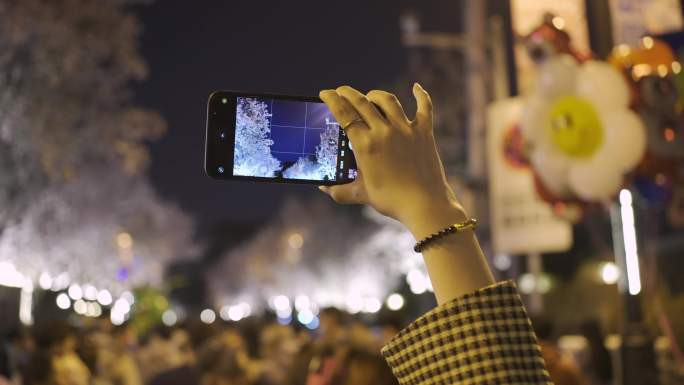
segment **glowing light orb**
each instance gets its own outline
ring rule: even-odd
[[[200,314],[200,321],[206,324],[211,324],[215,322],[216,316],[215,312],[211,309],[204,309]]]
[[[178,319],[177,314],[172,309],[168,309],[162,313],[162,321],[165,325],[170,327],[175,325]]]
[[[615,263],[611,262],[606,262],[601,264],[599,270],[601,279],[604,284],[611,285],[617,283],[620,275],[620,271],[618,267]]]
[[[73,284],[71,285],[70,285],[67,292],[70,298],[74,300],[79,300],[83,298],[83,291],[79,284]]]
[[[387,308],[393,311],[395,311],[399,310],[404,306],[405,302],[404,298],[401,294],[395,293],[394,293],[387,297],[386,304]]]
[[[59,308],[63,310],[64,310],[68,309],[71,305],[71,301],[68,295],[64,293],[60,293],[56,298],[56,303]]]

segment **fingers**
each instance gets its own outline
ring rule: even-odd
[[[396,96],[388,92],[379,90],[372,90],[367,95],[367,99],[379,107],[385,115],[387,120],[394,126],[400,129],[409,129],[410,122],[407,118],[402,106]]]
[[[416,100],[417,104],[417,109],[414,124],[420,127],[432,127],[433,121],[433,105],[429,94],[416,82],[413,87],[413,94]]]
[[[366,96],[353,88],[348,86],[342,86],[336,89],[338,94],[348,101],[371,129],[381,130],[387,128],[387,123],[375,106],[373,106]]]
[[[336,203],[343,204],[364,204],[368,203],[367,193],[366,192],[361,173],[359,173],[356,180],[348,184],[329,186],[319,186],[319,190],[330,196]]]
[[[339,95],[335,90],[324,90],[319,93],[319,97],[327,106],[339,124],[343,126],[360,118],[360,116],[347,100]],[[360,143],[361,139],[359,136],[359,131],[368,129],[369,128],[362,124],[353,124],[345,129],[346,132],[353,144]]]

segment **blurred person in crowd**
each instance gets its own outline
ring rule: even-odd
[[[357,317],[353,317],[349,323],[347,335],[348,344],[358,349],[365,349],[374,352],[379,352],[382,346],[380,340],[366,324],[362,320]]]
[[[58,383],[52,363],[52,358],[48,351],[42,347],[37,347],[32,354],[28,365],[24,369],[22,373],[22,385],[53,385]]]
[[[142,378],[147,383],[159,375],[170,371],[177,368],[191,366],[193,361],[191,344],[187,335],[162,325],[149,332],[144,343],[137,352],[137,360]]]
[[[24,370],[29,362],[31,355],[35,348],[33,338],[28,329],[24,327],[19,327],[9,332],[6,337],[3,343],[0,344],[0,375],[16,383],[21,383],[21,374]]]
[[[34,333],[36,348],[24,373],[25,385],[89,385],[91,380],[91,372],[76,352],[77,338],[72,328],[65,322],[55,322],[38,326]]]
[[[372,352],[368,346],[355,346],[347,344],[339,347],[336,351],[314,357],[311,361],[310,372],[305,385],[392,385],[398,383],[392,372],[378,351]]]
[[[169,362],[173,360],[175,355],[170,346],[171,330],[165,326],[161,325],[151,330],[146,334],[141,337],[141,345],[136,355],[143,381],[147,383],[152,378],[162,372],[174,366]]]
[[[178,355],[176,360],[179,364],[181,366],[186,364],[195,362],[195,356],[194,351],[192,347],[192,342],[189,334],[185,329],[179,328],[173,328],[171,334],[171,339],[170,341],[173,347],[173,351]]]
[[[326,343],[314,343],[313,352],[309,363],[306,385],[313,385],[378,384],[397,383],[389,368],[380,355],[381,340],[361,318],[352,316],[340,317],[343,313],[338,310],[331,319],[338,321],[330,323],[337,327],[336,332],[345,337],[334,344]],[[348,318],[346,323],[339,322],[342,318]]]
[[[554,330],[552,321],[545,317],[540,316],[532,318],[532,323],[534,327],[546,366],[550,376],[555,385],[588,385],[587,379],[583,375],[573,358],[562,353],[558,347],[556,342],[553,338],[553,334]]]
[[[136,361],[134,357],[134,353],[137,347],[137,335],[130,323],[125,323],[112,329],[113,344],[112,348],[113,358],[108,364],[107,369],[108,377],[112,385],[142,385],[143,381]],[[172,354],[173,350],[167,353]]]
[[[260,334],[259,349],[259,358],[258,363],[260,366],[259,385],[268,385],[283,384],[288,374],[288,370],[292,367],[294,359],[300,347],[294,330],[290,327],[276,323],[270,323],[263,327]]]
[[[250,377],[245,366],[247,363],[243,354],[245,353],[237,342],[235,334],[225,332],[221,338],[207,340],[199,350],[198,357],[198,368],[201,375],[200,385],[247,385],[251,384]]]
[[[113,357],[113,354],[105,354],[112,349],[111,339],[108,334],[106,341],[102,341],[103,334],[95,330],[90,330],[81,334],[78,340],[77,353],[91,373],[91,385],[113,385],[109,378],[109,374],[106,370],[107,357]]]
[[[612,383],[613,373],[612,359],[610,353],[605,344],[605,338],[598,320],[593,319],[586,321],[582,324],[580,329],[582,334],[588,342],[589,356],[586,371],[589,376],[591,385],[607,385]]]
[[[394,312],[391,314],[386,313],[381,315],[380,322],[380,337],[381,345],[386,345],[390,341],[392,337],[399,333],[406,325],[406,323],[398,312]]]
[[[158,329],[156,339],[161,340],[155,343],[155,349],[168,349],[175,358],[168,360],[165,369],[156,372],[147,383],[151,385],[192,385],[201,383],[202,373],[198,363],[198,356],[205,343],[218,337],[218,332],[214,326],[198,322],[189,322],[181,327],[173,329],[163,328]],[[164,355],[164,350],[149,354],[148,359]]]
[[[300,341],[298,352],[294,355],[286,377],[285,384],[290,385],[299,385],[306,384],[309,374],[315,364],[311,363],[315,360],[317,360],[320,353],[310,338],[302,342],[302,338],[299,336],[306,332],[301,330],[295,333],[297,333],[298,340]]]
[[[333,383],[341,385],[394,385],[398,383],[391,371],[382,357],[377,353],[372,353],[365,349],[354,348],[348,351],[343,364],[343,368],[337,376]]]
[[[346,315],[341,310],[331,307],[330,308],[326,308],[320,311],[319,318],[320,322],[319,331],[319,343],[325,345],[327,344],[334,345],[344,341],[347,337],[345,328],[347,319]]]
[[[341,348],[346,346],[347,338],[347,315],[339,309],[331,307],[322,309],[319,314],[319,326],[316,339],[302,337],[310,334],[303,328],[299,329],[298,337],[300,341],[300,348],[292,363],[287,382],[291,385],[325,383],[332,374],[340,359]]]
[[[250,350],[258,351],[258,346],[254,346],[254,349],[250,349],[248,342],[238,329],[232,327],[223,331],[220,336],[227,347],[231,349],[241,369],[244,370],[247,379],[249,383],[256,383],[260,381],[264,375],[265,367],[262,362],[249,355]],[[257,344],[257,340],[251,342]]]
[[[245,318],[234,324],[231,323],[231,326],[234,326],[241,336],[244,342],[247,353],[251,357],[261,357],[261,341],[264,330],[268,328],[274,321],[270,316],[265,317],[251,317]]]
[[[314,344],[307,351],[308,354],[305,357],[309,358],[306,367],[307,371],[305,377],[305,381],[298,383],[309,385],[331,385],[342,367],[343,358],[348,349],[347,345],[341,343],[337,345],[323,344]]]

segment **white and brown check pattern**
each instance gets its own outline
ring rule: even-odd
[[[514,284],[508,281],[484,288],[437,307],[415,321],[399,333],[381,351],[401,385],[457,384],[461,385],[508,384],[552,385],[530,322]]]

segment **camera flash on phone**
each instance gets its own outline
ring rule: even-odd
[[[222,98],[221,102],[223,103],[221,104],[227,104],[228,100],[227,98]]]

